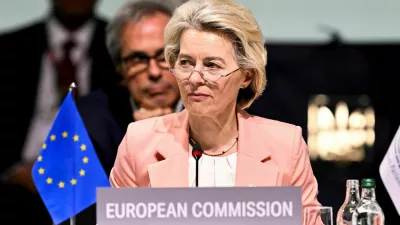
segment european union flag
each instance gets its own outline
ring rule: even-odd
[[[37,189],[43,201],[55,224],[58,224],[74,216],[91,205],[96,202],[96,187],[110,187],[108,178],[96,154],[73,99],[71,92],[69,92],[60,108],[49,134],[35,163],[32,170],[32,176]]]

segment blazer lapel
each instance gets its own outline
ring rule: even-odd
[[[165,123],[156,125],[161,137],[157,142],[155,146],[159,162],[149,165],[148,169],[151,187],[188,187],[188,169],[189,165],[188,136],[188,114],[186,109],[181,112],[173,114],[169,117],[165,117],[160,123]],[[246,187],[251,186],[276,186],[279,182],[279,174],[277,166],[271,159],[271,149],[265,143],[266,136],[264,131],[260,129],[258,123],[251,118],[245,111],[240,110],[238,114],[239,135],[238,146],[238,154],[236,170],[236,186]]]
[[[179,113],[172,114],[171,117],[165,117],[163,125],[158,126],[158,131],[162,136],[158,141],[155,147],[157,152],[156,156],[159,160],[159,162],[149,165],[148,169],[150,180],[150,187],[188,187],[188,169],[189,165],[188,142],[188,115],[186,110]]]
[[[271,159],[271,150],[268,145],[265,145],[266,140],[268,140],[265,134],[265,131],[260,129],[259,124],[248,114],[241,109],[238,114],[239,139],[238,140],[238,151],[236,171],[236,186],[246,187],[251,186],[275,186],[279,183],[278,178],[279,174],[277,166]]]

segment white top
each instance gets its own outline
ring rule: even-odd
[[[199,161],[199,187],[234,187],[235,185],[236,169],[237,153],[234,153],[227,156],[221,157],[216,157],[210,156],[203,154]],[[189,160],[189,187],[195,187],[196,185],[195,181],[196,177],[196,161],[190,153]],[[191,145],[190,150],[191,152]]]

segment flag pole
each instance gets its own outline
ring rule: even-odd
[[[73,95],[73,91],[76,87],[75,82],[72,82],[70,85],[69,90]]]
[[[75,97],[74,95],[74,91],[76,88],[75,82],[72,82],[69,88],[69,92],[70,92],[72,97],[74,98]],[[70,220],[70,225],[76,225],[76,219],[75,215],[71,217],[70,216],[69,222]],[[72,196],[73,200],[72,199],[73,204],[72,206],[74,209],[75,205],[75,195],[73,192]],[[73,168],[72,171],[75,172],[75,161],[74,159],[72,163]],[[71,190],[74,192],[74,189]],[[72,158],[75,159],[75,157]],[[73,210],[74,212],[76,211],[74,210]],[[74,150],[73,152],[75,152]]]

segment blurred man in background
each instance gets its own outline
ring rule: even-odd
[[[162,1],[152,0],[144,0],[125,4],[117,13],[107,28],[107,46],[117,71],[122,75],[123,81],[120,85],[93,93],[79,100],[78,107],[94,146],[106,172],[109,173],[114,163],[118,147],[128,126],[131,122],[175,112],[183,109],[175,77],[169,72],[167,63],[164,57],[164,45],[163,31],[170,18],[174,9],[185,1],[181,0],[166,0]]]
[[[51,10],[46,18],[21,29],[0,36],[0,72],[4,86],[1,88],[2,128],[0,139],[4,152],[0,162],[0,171],[2,175],[2,182],[0,188],[0,194],[7,196],[1,198],[7,207],[1,213],[0,222],[51,224],[50,220],[32,181],[31,170],[33,164],[51,127],[59,106],[68,91],[69,86],[74,80],[77,85],[77,95],[83,96],[94,90],[112,85],[118,82],[119,78],[116,74],[105,45],[105,21],[95,16],[96,0],[50,0]]]

